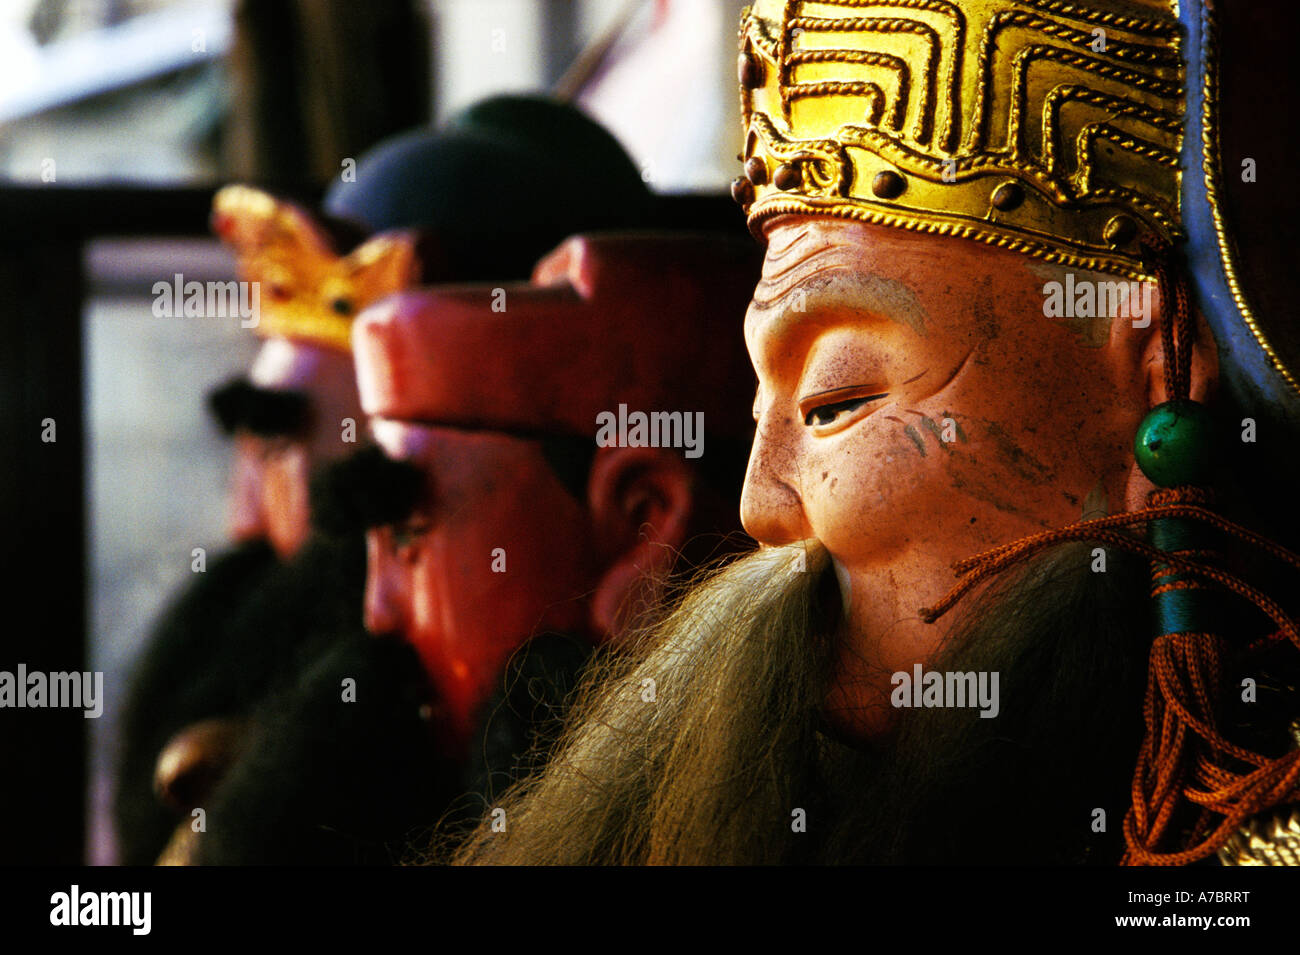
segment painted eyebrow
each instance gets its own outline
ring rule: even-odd
[[[808,401],[833,395],[861,390],[864,385],[847,385],[805,395],[797,400],[801,404]],[[865,399],[883,397],[888,393],[884,392],[878,395],[863,395],[854,397],[861,397]]]
[[[268,438],[284,436],[292,437],[300,434],[310,425],[312,404],[310,393],[294,389],[275,389],[254,385],[246,376],[232,379],[210,392],[207,401],[209,410],[224,433],[228,436],[243,428],[258,436]]]

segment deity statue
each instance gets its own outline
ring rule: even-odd
[[[144,649],[128,702],[115,808],[123,862],[152,863],[174,832],[172,861],[388,861],[382,842],[422,819],[438,771],[422,710],[426,685],[415,655],[407,647],[370,640],[361,626],[366,557],[362,532],[335,512],[357,466],[352,457],[367,443],[353,368],[351,333],[357,313],[376,300],[419,282],[524,279],[539,256],[572,231],[641,226],[651,213],[651,196],[635,164],[604,129],[573,107],[530,96],[499,96],[472,105],[436,129],[414,130],[380,144],[347,166],[317,212],[249,186],[226,186],[213,199],[213,229],[235,252],[240,280],[260,307],[247,323],[263,343],[248,376],[221,386],[209,401],[235,452],[230,509],[234,549],[214,558],[169,608]],[[566,193],[577,182],[599,182],[609,197],[576,199]],[[341,788],[321,773],[344,772],[349,760],[362,784]],[[354,680],[356,705],[344,706],[340,683]],[[203,808],[208,836],[201,840],[191,813]],[[429,758],[397,760],[394,753],[414,750]],[[508,173],[518,193],[498,188]]]
[[[732,187],[767,255],[742,327],[759,386],[740,516],[761,547],[693,589],[587,690],[549,766],[498,803],[509,829],[481,825],[456,857],[462,862],[603,863],[1295,863],[1300,860],[1300,707],[1293,583],[1300,528],[1284,501],[1297,433],[1296,336],[1281,313],[1257,311],[1225,225],[1224,196],[1244,154],[1223,153],[1218,30],[1211,3],[1140,0],[759,0],[743,14],[739,66],[745,173]],[[657,681],[654,704],[637,696],[645,679]]]
[[[399,634],[416,649],[435,692],[433,720],[445,755],[467,766],[466,789],[479,795],[472,818],[519,773],[536,768],[570,691],[592,659],[615,654],[645,607],[661,602],[675,574],[736,550],[742,540],[737,513],[750,432],[747,395],[753,378],[741,343],[728,329],[759,275],[756,251],[742,236],[641,232],[574,236],[539,262],[530,283],[437,286],[392,296],[361,315],[353,338],[361,400],[388,465],[372,473],[368,513],[367,627],[375,634]]]

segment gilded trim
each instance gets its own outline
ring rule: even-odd
[[[1133,17],[1113,12],[1109,0],[969,0],[960,7],[944,0],[759,0],[741,16],[741,111],[746,137],[743,155],[748,180],[736,187],[755,235],[770,216],[791,212],[819,214],[971,239],[1052,261],[1142,279],[1151,279],[1142,249],[1150,238],[1166,244],[1180,238],[1181,149],[1185,111],[1181,31],[1171,16]],[[995,206],[992,196],[1010,179],[1024,187],[1014,204]]]

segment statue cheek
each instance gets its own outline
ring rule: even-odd
[[[804,475],[805,497],[812,526],[817,537],[851,569],[861,563],[873,563],[895,552],[915,536],[920,528],[936,520],[936,509],[942,506],[948,481],[939,467],[947,463],[931,447],[923,457],[897,423],[885,422],[880,425],[867,424],[873,431],[864,430],[858,440],[843,443],[832,452],[810,457]]]

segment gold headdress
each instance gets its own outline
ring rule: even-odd
[[[261,312],[256,329],[258,335],[310,342],[350,352],[352,320],[365,307],[380,298],[413,285],[419,275],[413,234],[393,231],[370,238],[346,256],[338,256],[327,233],[305,210],[256,189],[239,185],[221,188],[213,200],[213,228],[237,255],[239,275],[242,281],[258,283]]]
[[[754,230],[772,215],[795,212],[838,216],[926,232],[971,238],[1081,268],[1099,269],[1137,279],[1150,277],[1140,254],[1143,238],[1169,242],[1179,235],[1180,154],[1184,109],[1180,27],[1170,4],[1085,0],[757,0],[742,18],[740,71],[746,176],[732,187]]]

